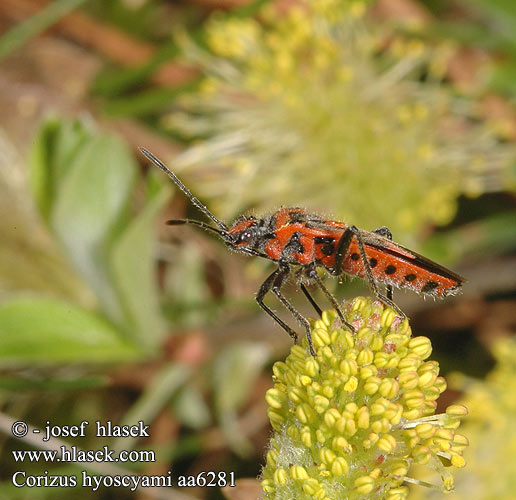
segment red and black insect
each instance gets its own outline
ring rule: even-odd
[[[263,257],[277,262],[278,267],[263,283],[256,297],[258,304],[297,342],[297,334],[263,302],[265,295],[271,290],[305,329],[311,353],[315,355],[310,334],[310,324],[292,305],[282,293],[281,289],[293,267],[297,269],[295,274],[297,284],[318,313],[322,312],[306,288],[305,282],[315,283],[323,292],[337,312],[342,322],[353,332],[355,328],[346,321],[336,299],[325,286],[315,269],[322,266],[334,277],[344,273],[366,279],[374,296],[395,310],[401,317],[405,316],[392,299],[392,287],[407,288],[419,293],[435,297],[443,297],[457,293],[465,280],[458,275],[430,260],[402,246],[392,242],[392,235],[388,228],[382,227],[371,232],[309,213],[300,208],[282,208],[260,219],[250,216],[241,216],[229,227],[214,216],[158,158],[144,148],[140,148],[143,154],[169,176],[197,208],[213,221],[217,227],[196,220],[184,219],[167,221],[170,225],[193,224],[218,234],[229,248],[248,255]],[[385,295],[380,292],[377,283],[388,285]]]

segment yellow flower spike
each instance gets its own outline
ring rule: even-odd
[[[403,477],[407,474],[409,467],[408,463],[405,461],[398,461],[400,462],[396,462],[392,465],[391,472],[392,474],[396,476]]]
[[[384,341],[381,336],[377,335],[375,336],[374,336],[371,342],[370,346],[373,351],[379,351],[383,348],[384,344]]]
[[[425,399],[428,402],[436,401],[439,397],[441,393],[441,391],[434,385],[427,388],[422,388]]]
[[[434,385],[436,385],[435,386],[441,394],[447,389],[447,384],[446,380],[442,377],[437,377],[437,378]]]
[[[320,414],[324,413],[328,407],[330,403],[330,401],[325,397],[320,395],[316,395],[314,398],[314,405],[313,407],[316,412]]]
[[[376,420],[370,424],[370,427],[373,432],[377,434],[381,433],[384,428],[384,426],[381,419],[377,420]]]
[[[348,392],[353,392],[357,389],[358,385],[358,380],[355,376],[351,376],[348,381],[344,384],[343,389]]]
[[[345,437],[341,436],[339,436],[332,439],[332,448],[339,452],[348,454],[352,452],[352,448],[348,441],[347,441]]]
[[[454,435],[452,431],[441,428],[436,430],[434,435],[437,439],[438,438],[450,441],[453,439]]]
[[[356,358],[358,357],[359,349],[355,348],[351,349],[349,349],[345,352],[344,357],[347,360],[354,360],[356,363]],[[358,366],[357,364],[357,368],[358,370]]]
[[[291,364],[295,362],[296,361],[305,361],[306,357],[306,353],[304,348],[299,345],[294,344],[291,348],[291,350],[289,358],[289,363]]]
[[[313,321],[312,329],[314,330],[317,329],[326,329],[328,325],[321,319],[318,319]]]
[[[268,479],[261,481],[261,483],[260,484],[263,490],[266,494],[272,494],[274,493],[276,488],[274,484],[273,480]]]
[[[314,423],[316,420],[316,415],[314,411],[307,403],[303,403],[300,407],[299,405],[296,411],[296,414],[300,421],[305,424],[308,423]]]
[[[323,443],[325,442],[327,438],[327,434],[320,429],[317,429],[316,432],[316,438],[318,443]]]
[[[399,390],[399,383],[394,379],[390,379],[388,378],[381,381],[378,391],[380,395],[387,398],[392,399],[398,394]]]
[[[269,408],[267,413],[272,425],[276,428],[282,425],[285,421],[285,419],[282,414],[270,408]]]
[[[415,430],[418,436],[422,439],[428,439],[432,437],[435,433],[437,428],[433,425],[429,423],[423,423],[423,424],[416,425]]]
[[[354,484],[358,493],[362,495],[366,495],[372,492],[375,486],[375,480],[367,475],[366,476],[362,476],[358,478],[354,481]]]
[[[266,401],[270,407],[277,409],[282,408],[286,403],[286,394],[280,390],[272,388],[267,391],[265,397]]]
[[[275,363],[273,367],[273,373],[277,380],[283,382],[284,382],[284,377],[285,373],[289,370],[287,365],[284,362],[280,361],[276,363]]]
[[[422,362],[420,358],[411,356],[408,356],[402,359],[401,359],[398,365],[398,368],[402,374],[406,372],[410,372],[413,371],[417,372],[417,368],[422,364]]]
[[[461,405],[457,405],[455,404],[447,407],[446,412],[447,415],[455,417],[463,417],[467,415],[468,415],[468,410],[465,406]]]
[[[318,347],[320,348],[329,344],[330,344],[331,340],[330,336],[327,330],[326,330],[322,328],[317,328],[312,331],[312,339],[314,346]]]
[[[469,444],[469,440],[464,436],[460,434],[455,434],[453,438],[452,445],[452,449],[457,452],[463,451]]]
[[[307,448],[311,447],[313,443],[312,432],[308,426],[306,426],[301,430],[300,435],[300,437],[302,442]]]
[[[352,419],[346,419],[344,434],[349,437],[351,437],[357,432],[357,428],[354,420]]]
[[[378,390],[381,383],[381,379],[378,377],[373,376],[368,378],[364,386],[364,392],[369,395],[371,395],[375,394]]]
[[[278,452],[275,450],[270,449],[267,453],[266,458],[267,465],[271,467],[275,467],[277,463],[278,457]]]
[[[437,377],[435,373],[428,371],[419,376],[418,385],[418,387],[425,389],[425,388],[429,388],[434,384]]]
[[[393,436],[389,434],[384,434],[386,435],[381,436],[376,445],[379,449],[387,453],[391,453],[397,448],[397,444],[396,440]]]
[[[327,385],[325,385],[322,389],[322,393],[325,397],[330,398],[334,397],[335,392],[333,388],[331,386]]]
[[[452,455],[451,460],[451,462],[454,467],[461,468],[465,467],[466,463],[465,459],[462,456],[458,455]]]
[[[320,393],[322,389],[322,387],[320,383],[314,380],[312,380],[311,386],[307,388],[307,392],[308,390],[312,396],[313,395]]]
[[[299,437],[300,433],[298,428],[294,425],[289,425],[291,426],[288,426],[286,434],[292,439],[295,440],[299,439]]]
[[[323,359],[330,360],[334,357],[333,354],[332,350],[327,346],[320,348],[318,352],[318,353]]]
[[[309,478],[308,474],[306,470],[303,466],[298,465],[294,465],[290,467],[290,475],[294,480],[298,480],[302,481],[307,479]]]
[[[326,412],[324,416],[324,421],[326,425],[330,428],[335,426],[338,421],[342,418],[340,413],[336,408],[332,408]]]
[[[333,462],[331,465],[331,471],[334,476],[338,476],[342,475],[347,474],[349,470],[349,466],[347,461],[342,457],[337,457]]]
[[[383,368],[386,367],[389,359],[389,353],[380,351],[381,352],[376,352],[374,356],[374,362],[375,366],[379,368]]]
[[[383,397],[376,399],[376,401],[370,405],[371,413],[372,416],[377,416],[382,415],[389,406],[390,404],[389,400]]]
[[[302,360],[294,360],[289,363],[290,366],[289,366],[292,371],[299,374],[304,373],[305,368],[305,364],[304,359]]]
[[[444,439],[434,438],[433,440],[434,444],[438,446],[441,451],[445,452],[451,449],[451,445],[450,441]]]
[[[420,408],[415,408],[411,409],[404,410],[402,415],[405,419],[410,420],[414,420],[421,416],[422,412]]]
[[[358,409],[359,409],[356,403],[353,401],[354,402],[347,403],[345,406],[345,410],[351,414],[353,414],[357,413]]]
[[[460,420],[455,420],[451,421],[446,421],[448,422],[444,423],[443,428],[449,429],[450,430],[458,430],[456,429],[460,426],[461,422]]]
[[[358,372],[358,366],[357,362],[353,359],[346,359],[342,360],[339,366],[340,371],[345,375],[356,375]]]
[[[364,346],[366,345],[368,341],[372,334],[372,332],[371,328],[367,327],[362,327],[356,334],[356,338],[359,339],[361,345]]]
[[[394,319],[397,315],[395,311],[393,309],[389,308],[385,308],[381,316],[380,323],[383,328],[387,328],[391,326]]]
[[[343,307],[346,319],[362,326],[360,335],[349,339],[349,333],[340,329],[334,315],[329,325],[311,322],[329,337],[330,343],[318,349],[317,359],[309,354],[306,342],[274,370],[274,387],[265,394],[275,433],[263,473],[265,500],[280,498],[308,498],[336,500],[345,490],[358,497],[364,497],[381,487],[382,498],[394,500],[405,495],[400,483],[410,476],[409,464],[416,463],[442,467],[438,458],[446,457],[452,465],[460,466],[465,462],[461,455],[468,441],[453,431],[465,412],[462,407],[450,408],[446,414],[435,416],[436,398],[444,381],[438,374],[438,365],[432,361],[422,361],[428,350],[420,338],[414,343],[408,326],[402,334],[400,319],[382,328],[380,319],[386,307],[367,298],[357,310],[351,311],[351,306]],[[357,477],[360,473],[355,464],[363,466],[362,476]],[[372,316],[363,317],[364,311]],[[371,363],[363,367],[359,363]],[[447,476],[442,473],[443,483]]]
[[[366,379],[370,377],[375,376],[378,374],[378,368],[374,365],[370,365],[361,367],[360,366],[359,375],[361,379]]]
[[[310,357],[305,363],[305,368],[306,374],[313,378],[316,377],[319,371],[319,365],[317,361],[312,357]]]
[[[357,357],[357,363],[359,366],[363,366],[368,365],[372,363],[374,359],[374,354],[372,350],[368,348],[360,351]]]
[[[288,397],[293,403],[298,404],[299,404],[303,402],[307,402],[307,395],[305,390],[299,387],[291,387],[288,391]]]
[[[322,462],[324,464],[329,467],[332,464],[336,457],[336,454],[331,450],[327,448],[323,447],[320,451],[319,455]]]
[[[405,392],[402,397],[404,401],[405,406],[410,409],[417,408],[422,406],[425,400],[425,395],[422,391],[414,389],[409,391]]]
[[[309,495],[314,496],[319,489],[320,491],[320,485],[316,478],[309,478],[308,479],[304,481],[302,486],[303,492]]]
[[[432,453],[430,448],[426,446],[416,446],[413,451],[412,456],[416,464],[425,465],[430,461],[432,457]]]
[[[374,479],[378,479],[382,474],[382,470],[379,468],[375,468],[374,470],[369,473],[369,476]]]
[[[274,481],[276,484],[282,486],[287,484],[288,479],[288,475],[286,470],[282,468],[279,468],[275,470],[273,475]]]
[[[391,425],[398,425],[402,417],[403,411],[403,406],[398,404],[392,404],[383,414],[384,418],[388,420],[389,421]]]
[[[422,336],[416,337],[411,339],[409,343],[409,348],[416,354],[417,354],[420,359],[425,359],[429,357],[432,351],[432,348],[430,340],[427,337]]]
[[[356,419],[358,428],[362,429],[366,429],[369,427],[370,423],[370,417],[369,410],[367,406],[362,406],[357,412],[357,414]]]
[[[335,311],[331,310],[326,310],[322,312],[321,318],[324,323],[327,327],[330,327],[337,317],[337,315]]]
[[[409,490],[407,487],[401,486],[403,487],[394,488],[388,491],[386,498],[386,500],[404,500],[408,497]]]

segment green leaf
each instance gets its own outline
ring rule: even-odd
[[[130,97],[113,98],[106,102],[104,106],[105,112],[113,116],[136,116],[140,117],[160,112],[170,106],[174,99],[186,92],[191,92],[196,90],[202,81],[203,77],[194,77],[191,81],[173,88],[156,88],[140,92]]]
[[[215,395],[215,404],[222,428],[228,442],[234,451],[242,456],[248,454],[252,448],[247,440],[238,427],[236,416],[237,412],[247,400],[252,387],[269,357],[269,349],[266,345],[248,342],[238,342],[223,350],[214,362],[213,371],[213,380]]]
[[[82,363],[124,361],[136,359],[140,356],[134,347],[121,340],[117,331],[107,322],[94,314],[64,302],[51,299],[31,297],[12,299],[0,305],[0,365],[37,363],[45,365],[49,364],[78,362]]]
[[[49,222],[50,213],[58,192],[59,184],[72,164],[73,160],[81,146],[92,138],[92,132],[81,122],[76,120],[72,121],[51,118],[42,124],[34,142],[30,156],[30,182],[37,208],[45,220]]]
[[[127,208],[136,173],[136,165],[126,146],[118,139],[112,136],[94,136],[77,151],[59,184],[56,200],[51,210],[51,225],[56,235],[66,250],[69,258],[99,298],[104,309],[110,318],[119,324],[125,323],[120,302],[109,280],[109,273],[106,266],[108,242],[114,237],[127,218]]]
[[[6,57],[20,46],[46,29],[63,17],[82,4],[86,0],[56,0],[51,2],[39,12],[26,20],[16,25],[0,38],[0,61]]]
[[[180,389],[180,391],[174,399],[173,404],[174,413],[175,415],[181,423],[195,429],[200,429],[206,427],[210,422],[210,412],[203,396],[198,388],[191,384],[189,384]]]
[[[178,55],[179,51],[176,43],[172,40],[160,46],[149,60],[142,66],[126,68],[116,68],[102,71],[97,75],[93,85],[92,91],[97,94],[106,97],[114,97],[119,98],[122,93],[129,90],[138,85],[140,85],[151,76],[164,63],[174,58]]]
[[[114,243],[110,255],[110,264],[113,281],[125,314],[127,329],[140,345],[146,346],[150,349],[157,348],[161,342],[165,333],[163,327],[160,314],[155,278],[156,273],[154,261],[153,228],[153,221],[156,215],[166,202],[170,194],[170,186],[156,182],[154,176],[150,175],[148,179],[148,184],[149,197],[143,209]]]

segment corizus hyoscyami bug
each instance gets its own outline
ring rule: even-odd
[[[186,219],[167,221],[171,225],[192,224],[218,234],[229,248],[248,255],[266,258],[277,262],[277,267],[262,284],[256,297],[258,304],[297,342],[297,334],[264,303],[263,298],[271,290],[282,303],[305,329],[311,353],[315,355],[310,334],[310,326],[306,318],[298,312],[282,293],[282,286],[295,267],[296,283],[319,314],[321,310],[304,285],[310,281],[319,287],[335,309],[344,325],[354,332],[354,327],[346,321],[336,299],[326,287],[317,272],[316,267],[322,267],[335,277],[344,273],[366,279],[374,296],[404,317],[404,314],[392,300],[392,287],[406,288],[418,293],[435,297],[443,297],[457,293],[465,280],[460,276],[432,261],[392,241],[392,235],[388,228],[382,227],[371,232],[359,229],[352,225],[331,220],[295,207],[282,208],[262,218],[250,216],[241,216],[229,227],[214,216],[162,162],[145,148],[139,148],[145,156],[168,175],[198,209],[214,223],[215,227],[201,221]],[[380,292],[377,283],[387,284],[386,295]]]

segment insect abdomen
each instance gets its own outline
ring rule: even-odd
[[[422,294],[440,297],[454,294],[460,289],[463,279],[459,276],[437,265],[426,259],[415,257],[412,261],[405,257],[400,257],[384,251],[378,250],[373,247],[366,246],[366,252],[373,277],[375,281],[392,285],[401,288],[407,288]],[[342,271],[365,279],[366,275],[358,247],[352,244],[343,262]]]

